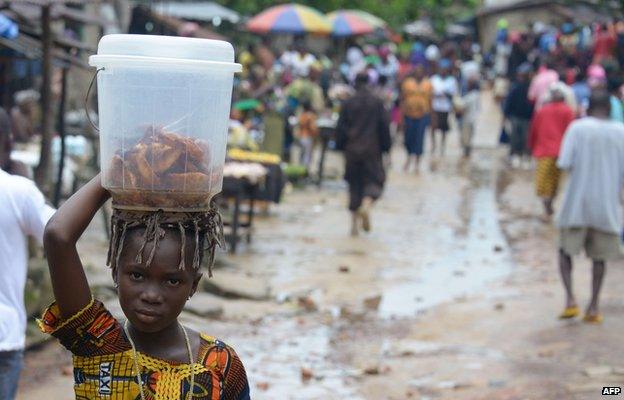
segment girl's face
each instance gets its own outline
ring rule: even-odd
[[[140,331],[151,333],[160,331],[174,323],[188,298],[194,293],[201,277],[201,273],[191,270],[192,260],[194,249],[194,240],[187,240],[185,263],[187,267],[183,270],[179,270],[180,256],[180,237],[171,231],[167,231],[164,238],[160,239],[151,264],[146,268],[146,262],[153,246],[153,242],[146,245],[142,255],[142,263],[137,263],[135,259],[141,246],[142,230],[128,232],[120,259],[117,271],[118,294],[121,307],[125,315],[134,328]]]

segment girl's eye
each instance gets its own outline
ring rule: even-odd
[[[177,279],[169,279],[168,282],[169,285],[174,286],[178,286],[181,282],[181,280]]]
[[[143,279],[143,275],[141,273],[135,272],[131,272],[130,275],[131,279],[135,281],[139,281]]]

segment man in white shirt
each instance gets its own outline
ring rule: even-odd
[[[557,164],[559,168],[569,172],[569,181],[558,220],[560,231],[560,270],[566,293],[566,306],[560,318],[574,318],[580,313],[572,289],[572,257],[584,249],[588,257],[593,260],[593,276],[592,297],[583,320],[590,323],[599,323],[603,320],[599,310],[599,295],[605,272],[605,262],[610,259],[619,258],[622,254],[620,236],[623,216],[620,195],[624,180],[624,125],[610,120],[610,103],[609,94],[603,90],[592,92],[588,112],[589,116],[571,123],[565,134]]]
[[[0,168],[0,240],[0,400],[14,400],[21,369],[25,342],[26,321],[27,317],[24,302],[24,291],[27,274],[28,252],[28,235],[33,237],[42,244],[44,227],[55,210],[47,205],[42,194],[33,182],[23,177],[11,175]],[[0,146],[0,159],[8,157],[9,150],[4,146]],[[0,143],[6,143],[3,139],[10,133],[3,129],[0,132]]]
[[[446,135],[450,128],[449,123],[449,114],[452,110],[453,105],[452,101],[454,96],[458,95],[458,84],[456,78],[451,75],[451,61],[447,59],[441,59],[438,65],[439,73],[431,77],[431,81],[433,92],[432,106],[433,114],[433,120],[431,132],[432,144],[432,153],[435,152],[436,145],[435,134],[438,129],[441,133],[441,147],[440,152],[443,156],[445,148]]]
[[[290,60],[292,68],[293,74],[297,77],[306,77],[310,74],[310,69],[315,63],[317,61],[315,56],[305,50],[305,48],[301,45],[299,45],[296,52],[292,56],[291,60]]]

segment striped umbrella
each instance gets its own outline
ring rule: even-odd
[[[271,7],[250,19],[247,23],[246,26],[249,31],[257,33],[296,33],[294,34],[308,33],[329,34],[331,31],[331,25],[325,16],[321,13],[313,8],[298,4],[285,4]]]
[[[372,33],[377,29],[385,28],[386,24],[383,20],[367,12],[359,10],[338,10],[327,14],[327,16],[332,25],[332,35],[337,36],[348,36]]]

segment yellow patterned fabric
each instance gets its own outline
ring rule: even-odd
[[[139,384],[142,385],[145,398],[151,400],[175,400],[186,399],[190,389],[191,365],[163,360],[138,352],[137,357],[142,382],[138,381],[134,366],[133,351],[121,325],[99,301],[92,301],[87,307],[67,320],[61,320],[58,307],[54,304],[45,311],[39,323],[41,330],[54,336],[73,354],[74,378],[74,387],[76,399],[140,400]],[[202,334],[199,352],[195,357],[196,361],[192,366],[195,376],[191,399],[196,400],[249,400],[249,388],[244,367],[233,349],[213,337]]]
[[[557,160],[556,158],[545,157],[537,159],[536,174],[536,192],[538,196],[542,198],[551,199],[556,196],[558,189],[561,172],[556,164]]]

